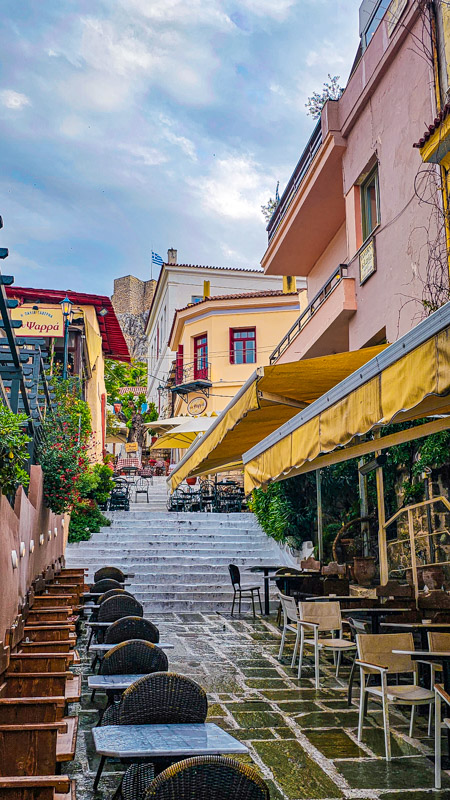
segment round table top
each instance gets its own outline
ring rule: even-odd
[[[287,565],[256,565],[258,566],[254,566],[246,568],[246,571],[255,572],[261,572],[265,570],[274,571],[276,571]]]

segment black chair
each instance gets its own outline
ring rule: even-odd
[[[158,628],[149,620],[136,616],[126,616],[112,623],[106,630],[104,637],[104,644],[116,644],[137,639],[148,641],[155,644],[159,642],[160,636]],[[94,671],[97,662],[102,660],[103,656],[96,654],[91,667]]]
[[[114,589],[123,589],[123,584],[113,579],[105,579],[99,580],[93,584],[90,590],[93,594],[104,594],[106,591]]]
[[[114,622],[122,617],[135,616],[143,616],[143,607],[133,596],[119,596],[115,595],[104,601],[99,607],[97,618],[97,622]],[[104,630],[98,628],[96,634],[96,639],[98,643],[104,642]],[[88,649],[90,644],[89,640]]]
[[[199,493],[200,511],[207,511],[211,512],[216,510],[217,498],[216,488],[213,482],[206,481],[201,481],[199,489]]]
[[[187,759],[174,764],[155,778],[146,789],[143,800],[171,800],[175,799],[180,800],[231,800],[270,800],[269,788],[253,767],[233,759],[221,756],[202,756],[195,758]],[[123,795],[124,800],[132,800],[132,796],[128,792]],[[135,793],[133,800],[137,797]]]
[[[234,593],[233,598],[231,612],[231,616],[233,616],[236,597],[238,597],[239,607],[239,615],[241,612],[241,601],[243,596],[250,596],[252,604],[253,618],[256,619],[255,606],[255,594],[258,597],[261,615],[263,614],[260,593],[260,586],[241,586],[240,579],[240,572],[239,567],[233,564],[229,564],[228,567]]]
[[[119,704],[111,705],[104,713],[101,725],[133,725],[156,724],[194,723],[204,723],[208,712],[208,705],[206,693],[198,684],[188,677],[168,672],[159,672],[142,677],[125,690]],[[107,756],[102,756],[97,772],[93,788],[96,792]]]
[[[134,488],[134,494],[135,502],[137,502],[138,495],[145,495],[147,504],[149,501],[149,486],[148,482],[146,478],[140,477],[136,482]]]
[[[96,583],[104,579],[112,579],[122,584],[125,580],[126,576],[119,568],[112,566],[106,566],[96,571],[94,575],[94,582]]]
[[[130,503],[129,494],[128,490],[118,489],[113,489],[109,501],[109,510],[111,511],[122,510],[129,511],[130,507]]]

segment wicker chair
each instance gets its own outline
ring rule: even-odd
[[[128,616],[118,620],[110,625],[107,629],[105,636],[105,643],[111,644],[136,639],[148,641],[157,644],[160,638],[158,628],[149,620],[136,616]]]
[[[98,618],[98,622],[113,622],[123,617],[132,616],[143,617],[143,607],[133,596],[125,595],[114,595],[105,600],[99,607]]]
[[[110,566],[106,566],[96,571],[94,575],[94,583],[104,579],[112,579],[122,583],[125,581],[125,574],[118,568]]]
[[[119,703],[111,706],[106,710],[101,721],[101,725],[128,725],[151,724],[197,723],[205,723],[208,707],[206,692],[190,678],[175,673],[159,672],[141,677],[125,691]],[[107,757],[102,755],[94,783],[94,792],[96,791]]]
[[[266,784],[253,767],[239,762],[233,759],[220,756],[202,756],[181,761],[171,766],[155,778],[142,796],[142,800],[175,800],[190,800],[194,798],[198,800],[229,800],[230,796],[237,800],[269,800],[270,796],[269,790]],[[139,794],[124,793],[125,785],[122,789],[124,800],[137,800]]]
[[[98,598],[98,605],[102,604],[106,600],[113,596],[126,596],[135,597],[132,593],[126,590],[122,589],[110,589]]]
[[[101,664],[100,675],[123,675],[128,674],[145,675],[157,672],[168,672],[168,657],[157,645],[143,640],[135,639],[117,644],[106,653]],[[108,706],[112,700],[112,696],[123,693],[115,691],[108,695]],[[94,689],[91,696],[91,702],[94,698],[96,690]]]
[[[128,616],[120,619],[110,625],[106,630],[104,637],[104,644],[118,644],[122,642],[137,639],[144,640],[156,644],[159,642],[160,637],[158,628],[150,621],[136,616]],[[94,672],[97,662],[101,661],[103,657],[96,653],[91,667]]]
[[[122,585],[117,581],[113,579],[103,579],[93,584],[90,591],[95,594],[102,594],[109,590],[114,589],[122,589]]]

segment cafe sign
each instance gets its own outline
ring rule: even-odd
[[[193,398],[188,402],[187,407],[188,414],[192,416],[197,416],[205,412],[207,407],[207,402],[206,397],[198,396]]]
[[[361,286],[376,270],[376,263],[375,240],[373,237],[361,250],[359,254],[360,280]]]
[[[64,333],[64,326],[62,310],[60,306],[28,304],[24,304],[14,309],[11,309],[11,318],[14,320],[21,320],[23,324],[18,331],[20,337],[63,337]]]
[[[130,453],[137,452],[138,450],[138,443],[136,442],[125,443],[125,449],[126,453]]]

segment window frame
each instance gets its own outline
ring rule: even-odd
[[[257,347],[256,326],[247,326],[249,327],[235,328],[230,327],[229,332],[229,358],[230,364],[242,365],[243,364],[256,364],[257,360]],[[251,342],[255,345],[251,348],[244,346],[243,350],[244,360],[240,362],[236,360],[235,341]],[[253,337],[235,338],[235,333],[248,333],[250,332],[254,333]],[[246,355],[253,350],[254,360],[247,360]]]
[[[376,163],[361,183],[360,188],[361,225],[361,231],[363,244],[367,241],[380,224],[380,205],[379,182],[379,172],[378,163]],[[372,220],[371,202],[368,198],[367,190],[375,178],[376,221]]]
[[[193,347],[194,355],[194,379],[208,379],[208,334],[205,332],[194,337]],[[199,355],[199,351],[201,348],[205,348],[205,353]],[[199,344],[199,340],[201,340],[204,339],[205,343]],[[203,366],[199,366],[199,358]]]

